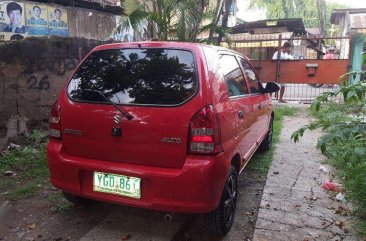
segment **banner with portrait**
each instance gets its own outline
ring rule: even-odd
[[[17,40],[22,39],[26,36],[25,17],[25,13],[24,4],[19,2],[11,1],[1,1],[0,4],[0,40]]]
[[[67,10],[65,9],[60,8],[56,7],[48,7],[48,11],[49,31],[49,35],[54,35],[58,36],[67,37],[69,36],[68,25],[68,21]]]
[[[35,4],[31,3],[27,3],[25,4],[26,14],[26,22],[28,35],[35,36],[45,36],[49,34],[48,17],[48,10],[47,6],[43,5]]]

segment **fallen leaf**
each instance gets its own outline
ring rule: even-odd
[[[131,235],[129,234],[125,235],[127,236],[122,237],[122,240],[126,240],[130,239]]]
[[[295,207],[301,207],[301,205],[300,204],[296,204]]]
[[[35,223],[28,225],[29,230],[30,229],[34,229],[36,225]]]
[[[335,224],[337,226],[341,229],[345,226],[345,222],[343,221],[336,221]]]
[[[273,171],[273,175],[274,174],[278,175],[280,173],[277,171]]]
[[[270,208],[270,204],[266,204],[266,208]]]

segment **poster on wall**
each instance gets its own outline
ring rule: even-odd
[[[58,36],[67,37],[69,36],[68,26],[68,22],[67,11],[64,9],[56,7],[48,7],[48,11],[49,31],[49,35],[54,35]]]
[[[1,1],[0,4],[0,40],[19,40],[24,38],[26,34],[25,19],[25,13],[24,4],[19,2],[11,1]]]
[[[28,35],[37,36],[44,36],[49,34],[48,27],[48,11],[47,6],[43,5],[33,4],[27,3],[25,4],[26,14],[26,18],[27,28]]]

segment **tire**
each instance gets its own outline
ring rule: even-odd
[[[63,192],[64,197],[70,202],[74,204],[76,206],[88,206],[96,201],[89,199],[78,196],[65,192]]]
[[[260,152],[264,152],[270,150],[272,146],[273,130],[273,117],[271,117],[271,119],[269,129],[264,139],[258,148],[259,153]]]
[[[225,183],[224,189],[220,201],[219,206],[212,212],[207,214],[205,218],[209,228],[212,233],[216,235],[223,236],[229,232],[232,227],[235,215],[237,198],[238,192],[238,185],[237,173],[234,167],[230,166],[229,174],[228,178]]]

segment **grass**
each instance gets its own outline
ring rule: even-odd
[[[273,140],[272,147],[269,151],[261,153],[256,153],[252,158],[248,165],[248,169],[254,170],[262,174],[266,174],[267,173],[272,161],[275,147],[279,139],[280,132],[283,126],[282,122],[284,117],[287,116],[294,116],[298,113],[298,108],[293,107],[281,106],[280,107],[276,107],[275,112],[275,116],[273,128]]]
[[[0,158],[0,175],[7,171],[12,171],[16,175],[0,178],[0,188],[1,192],[5,192],[8,200],[15,201],[36,196],[43,187],[50,187],[49,180],[49,175],[46,154],[46,147],[47,133],[35,129],[26,140],[23,146],[18,149],[6,152],[4,156]],[[56,212],[61,212],[66,210],[72,205],[64,199],[60,191],[51,191],[47,198],[52,204],[52,210]]]
[[[328,157],[327,162],[334,166],[336,170],[336,174],[342,181],[345,187],[346,199],[352,201],[354,208],[353,215],[357,218],[358,222],[355,223],[354,228],[357,231],[366,238],[366,153],[356,153],[355,148],[365,145],[365,133],[363,132],[358,132],[359,138],[353,138],[351,137],[327,144],[325,154]],[[338,104],[330,102],[322,106],[319,112],[314,114],[321,123],[335,123],[346,122],[350,119],[350,115],[362,113],[360,110],[363,106],[357,105]],[[342,130],[331,128],[326,130],[326,132],[336,134]],[[355,131],[358,131],[355,126]]]
[[[0,190],[7,192],[7,198],[14,201],[19,199],[33,196],[41,186],[48,182],[48,172],[46,156],[46,145],[45,140],[46,134],[40,131],[34,131],[26,140],[25,145],[18,149],[6,152],[4,156],[0,157],[0,175],[4,175],[5,171],[10,171],[14,172],[14,175],[0,178]]]

